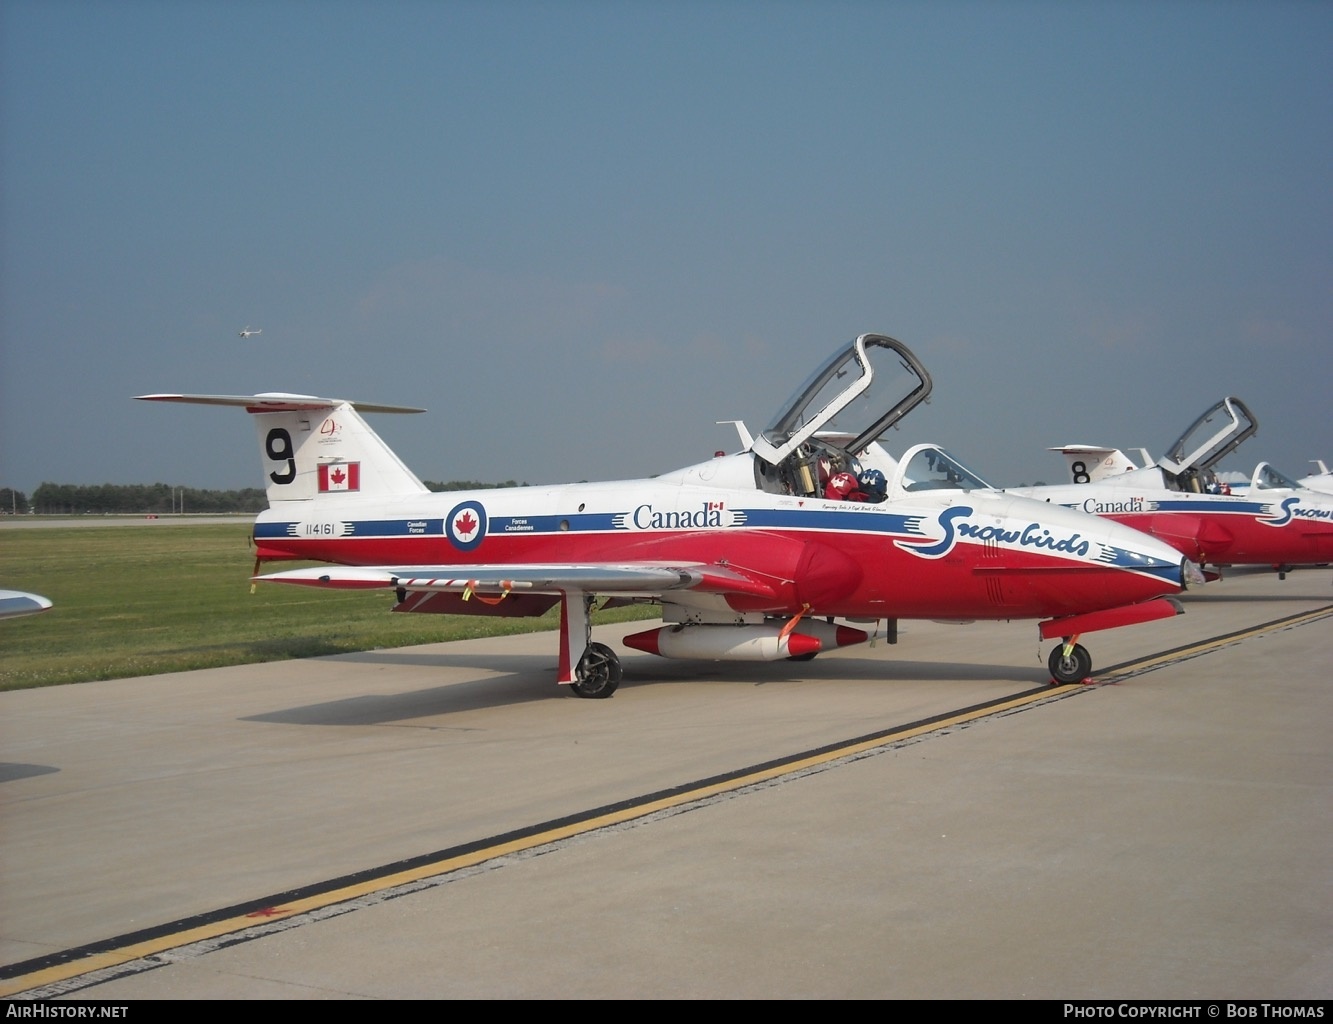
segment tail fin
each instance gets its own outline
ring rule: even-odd
[[[361,494],[377,498],[424,493],[428,490],[361,417],[358,412],[416,413],[424,409],[379,405],[300,395],[272,393],[250,396],[161,394],[138,396],[141,400],[241,407],[254,415],[269,503],[312,500],[322,496],[346,496]]]
[[[1072,483],[1089,483],[1139,469],[1121,450],[1084,445],[1067,445],[1049,450],[1061,452],[1065,457],[1069,468]]]

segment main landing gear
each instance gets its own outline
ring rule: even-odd
[[[599,699],[610,697],[616,690],[622,678],[622,668],[617,654],[609,647],[601,643],[590,642],[577,666],[574,680],[570,685],[573,692],[582,698]]]
[[[602,699],[610,697],[616,690],[622,679],[622,667],[618,656],[609,646],[591,640],[591,612],[596,598],[591,594],[575,591],[561,594],[561,622],[558,682],[569,685],[573,693],[581,698]],[[583,653],[576,664],[573,660],[573,652],[581,649]]]
[[[1053,681],[1062,685],[1077,683],[1087,678],[1091,672],[1092,662],[1089,651],[1074,640],[1068,639],[1052,651],[1048,661],[1048,665]]]

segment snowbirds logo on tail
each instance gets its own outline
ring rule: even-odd
[[[247,396],[157,394],[143,400],[234,406],[250,412],[255,423],[270,507],[255,519],[254,539],[261,561],[312,560],[329,564],[257,576],[259,581],[329,588],[386,588],[396,594],[395,612],[536,615],[560,606],[558,681],[582,697],[608,698],[622,681],[621,660],[611,647],[592,640],[591,612],[595,602],[661,604],[663,624],[624,638],[627,647],[671,658],[760,661],[802,659],[869,639],[862,626],[886,621],[888,641],[896,643],[898,619],[1038,619],[1042,638],[1060,638],[1048,663],[1057,682],[1079,682],[1092,670],[1080,634],[1176,615],[1191,567],[1171,546],[1105,519],[995,491],[938,447],[919,445],[896,463],[877,439],[931,392],[931,377],[906,345],[884,336],[866,333],[822,363],[765,430],[755,437],[738,423],[745,450],[649,479],[432,494],[363,420],[364,413],[422,410],[282,393]]]

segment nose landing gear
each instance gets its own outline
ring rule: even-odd
[[[1092,664],[1091,657],[1087,649],[1077,642],[1077,637],[1067,639],[1052,651],[1048,661],[1048,667],[1054,682],[1063,685],[1081,682],[1090,675]]]

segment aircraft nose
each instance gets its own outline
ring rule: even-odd
[[[1107,547],[1102,559],[1121,572],[1125,578],[1135,577],[1145,582],[1154,578],[1162,593],[1172,590],[1183,590],[1204,579],[1197,565],[1174,548],[1157,538],[1125,525],[1109,521],[1109,529],[1103,540]]]

